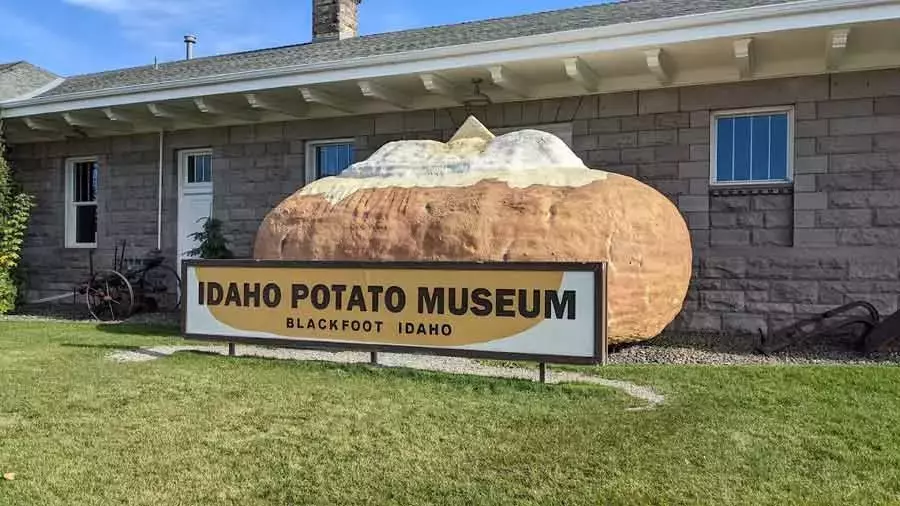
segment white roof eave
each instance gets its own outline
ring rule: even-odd
[[[22,117],[84,109],[126,105],[231,93],[238,93],[345,81],[434,72],[548,58],[561,58],[604,51],[609,52],[747,35],[862,23],[900,18],[900,0],[803,0],[803,1],[624,24],[428,49],[331,62],[290,66],[98,90],[54,96],[15,99],[0,103],[0,118]]]

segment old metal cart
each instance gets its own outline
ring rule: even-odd
[[[813,341],[820,341],[826,338],[841,338],[863,353],[870,354],[897,347],[900,342],[900,310],[883,318],[873,304],[865,301],[854,301],[820,314],[803,319],[795,323],[767,334],[759,330],[760,337],[758,351],[767,355],[781,351],[793,345]]]
[[[99,321],[113,321],[124,320],[136,312],[163,312],[176,311],[181,305],[181,280],[175,269],[165,264],[165,258],[158,250],[154,250],[136,261],[127,262],[125,257],[126,243],[122,241],[115,247],[112,269],[94,271],[93,252],[90,257],[90,275],[87,281],[75,287],[72,295],[83,295],[90,314]]]

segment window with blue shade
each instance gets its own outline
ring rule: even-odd
[[[713,182],[721,184],[741,183],[790,182],[791,173],[790,165],[792,144],[790,137],[791,112],[787,110],[731,114],[727,113],[715,115],[713,124],[714,132],[714,165]]]
[[[354,147],[352,142],[326,142],[313,144],[315,165],[315,179],[331,176],[335,176],[351,165],[354,161]]]

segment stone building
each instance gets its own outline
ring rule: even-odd
[[[771,328],[854,299],[868,299],[885,312],[896,311],[900,292],[900,47],[900,0],[722,0],[690,2],[635,0],[486,21],[358,37],[366,6],[357,0],[314,0],[312,42],[288,47],[194,59],[64,78],[22,63],[14,75],[0,64],[0,111],[17,176],[38,199],[24,252],[30,299],[66,293],[86,273],[91,248],[101,260],[124,238],[135,253],[158,246],[172,259],[189,249],[199,219],[211,214],[223,220],[236,253],[250,256],[254,233],[266,212],[306,182],[339,171],[387,142],[400,139],[447,139],[470,113],[498,132],[528,127],[548,130],[562,137],[589,166],[638,177],[672,198],[690,225],[695,253],[694,280],[677,327],[702,330],[750,331]]]

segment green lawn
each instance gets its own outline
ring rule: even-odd
[[[97,330],[92,325],[0,322],[0,472],[16,472],[15,481],[0,481],[0,505],[362,504],[789,504],[900,504],[900,367],[615,367],[595,371],[608,377],[652,385],[667,396],[667,404],[653,411],[625,411],[634,401],[612,390],[587,385],[545,386],[532,383],[373,368],[223,357],[188,352],[150,362],[122,364],[105,360],[110,348],[179,342],[160,333],[117,327]]]

